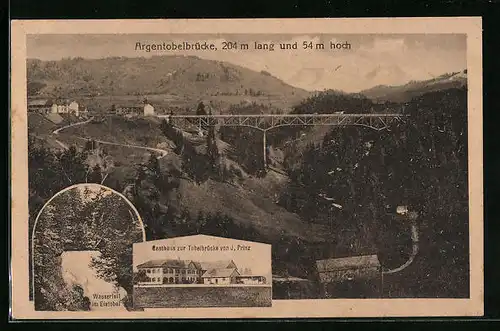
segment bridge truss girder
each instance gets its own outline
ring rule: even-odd
[[[267,154],[266,135],[267,131],[277,127],[290,126],[335,126],[339,127],[354,126],[366,127],[378,131],[386,129],[391,123],[401,121],[405,115],[399,114],[299,114],[295,115],[291,114],[283,115],[159,115],[160,118],[167,118],[172,121],[173,125],[180,127],[194,126],[200,129],[209,126],[244,127],[254,128],[263,132],[263,153],[264,169],[267,169]]]
[[[267,131],[274,128],[288,126],[360,126],[379,131],[387,128],[390,124],[403,118],[402,114],[306,114],[292,115],[288,114],[286,115],[209,115],[205,116],[199,115],[182,115],[162,116],[161,117],[171,118],[174,124],[181,127],[190,125],[198,127],[216,126],[245,127],[250,127],[262,131]]]

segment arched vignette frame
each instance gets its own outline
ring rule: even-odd
[[[38,220],[44,211],[47,206],[51,203],[53,199],[67,191],[74,189],[80,186],[89,186],[98,188],[106,190],[116,194],[126,202],[135,214],[141,226],[142,232],[142,238],[144,243],[146,240],[145,227],[141,217],[135,206],[121,193],[113,189],[103,185],[95,183],[78,183],[65,188],[61,190],[52,196],[43,206],[38,213],[33,225],[31,236],[31,256],[30,260],[31,270],[31,284],[30,284],[33,301],[35,300],[34,271],[34,242],[35,232]]]

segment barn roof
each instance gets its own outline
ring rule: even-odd
[[[316,261],[317,268],[319,272],[323,272],[343,270],[348,269],[355,269],[375,267],[379,267],[381,266],[379,261],[377,255],[366,255],[362,256],[349,257],[330,259],[320,260]]]
[[[224,269],[228,268],[233,261],[231,260],[217,260],[219,261],[201,262],[193,262],[195,265],[197,269],[205,270],[214,269]]]
[[[231,268],[229,269],[211,269],[206,271],[202,276],[202,278],[221,277],[229,277],[233,275],[234,273],[239,274],[236,268]]]

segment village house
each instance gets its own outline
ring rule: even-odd
[[[123,105],[116,108],[116,114],[127,115],[133,115],[154,116],[155,114],[155,110],[153,106],[151,104],[147,103],[143,103],[141,104],[127,105]]]
[[[29,99],[28,102],[28,112],[34,112],[42,114],[46,114],[50,112],[51,112],[51,107],[53,103],[49,100],[47,99]]]
[[[64,101],[62,102],[56,103],[52,105],[51,110],[52,113],[67,114],[74,114],[75,116],[79,116],[79,104],[75,101],[70,102],[68,101]]]
[[[50,100],[46,99],[35,99],[33,100],[28,100],[28,112],[35,112],[43,114],[55,113],[60,114],[73,114],[76,116],[80,116],[79,105],[76,101],[69,102],[69,101],[54,102]]]
[[[336,258],[315,261],[317,268],[320,283],[322,284],[323,296],[328,297],[368,297],[374,294],[380,294],[382,281],[383,282],[381,265],[376,254],[350,257]]]

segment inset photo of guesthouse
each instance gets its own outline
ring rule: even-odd
[[[225,238],[200,235],[150,241],[134,245],[133,250],[134,278],[134,306],[141,309],[158,308],[203,307],[260,307],[271,306],[272,294],[271,245]]]

